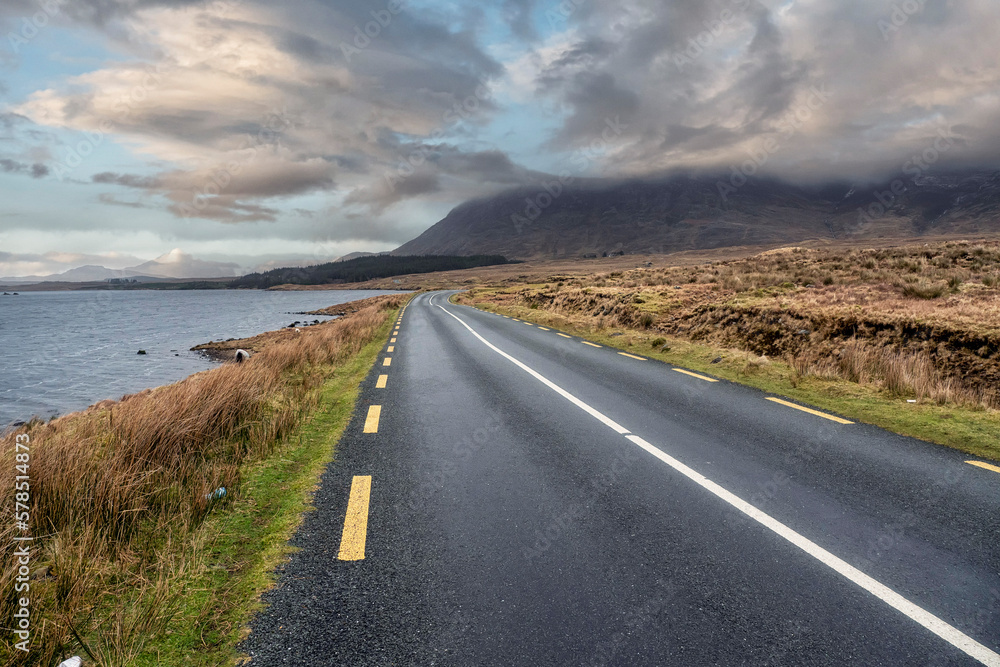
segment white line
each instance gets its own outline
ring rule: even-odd
[[[555,384],[520,361],[499,349],[484,338],[462,320],[441,306],[436,305],[447,314],[454,318],[466,328],[477,338],[488,347],[521,368],[554,391],[562,396],[578,407],[622,435],[630,432],[623,427]]]
[[[528,373],[566,399],[643,449],[713,494],[791,543],[957,648],[989,667],[1000,667],[1000,655],[851,565],[699,473],[623,427],[552,382],[520,361],[493,345],[460,318],[438,305],[447,314],[455,319],[484,344]]]

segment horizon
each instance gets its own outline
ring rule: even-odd
[[[694,6],[650,0],[510,0],[488,3],[387,0],[383,2],[300,0],[275,7],[258,0],[152,0],[143,3],[12,0],[0,9],[0,180],[5,204],[0,223],[0,277],[47,276],[90,264],[122,271],[180,250],[200,261],[246,269],[328,261],[353,252],[386,252],[414,238],[463,202],[556,178],[645,179],[676,171],[729,173],[752,161],[754,174],[801,184],[874,182],[917,170],[996,169],[1000,152],[1000,66],[991,41],[1000,6],[985,0],[936,5],[919,0],[863,2],[714,0]]]

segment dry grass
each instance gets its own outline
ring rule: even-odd
[[[590,275],[552,275],[532,285],[501,285],[473,292],[466,300],[545,310],[598,332],[608,328],[644,330],[791,361],[801,375],[844,379],[881,388],[898,395],[979,408],[1000,408],[996,387],[1000,384],[1000,242],[946,241],[901,247],[867,248],[854,247],[810,249],[800,247],[776,249],[744,258],[677,266],[643,267]]]
[[[4,665],[51,664],[80,651],[97,665],[125,665],[137,654],[148,637],[168,621],[173,597],[179,594],[170,584],[191,567],[198,567],[201,546],[186,540],[211,506],[206,496],[219,487],[238,494],[240,465],[269,456],[309,408],[328,369],[358,352],[385,321],[386,311],[398,307],[405,296],[384,296],[347,317],[303,330],[299,335],[267,347],[243,364],[227,364],[167,386],[128,396],[117,402],[105,401],[86,410],[45,423],[36,420],[2,438],[0,497],[5,498],[7,516],[13,516],[14,438],[27,433],[31,442],[30,479],[33,569],[46,564],[50,572],[31,581],[32,652],[13,651],[0,657]],[[6,628],[14,627],[16,563],[12,538],[20,533],[9,521],[0,526],[0,615]]]

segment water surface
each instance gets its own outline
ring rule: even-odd
[[[214,362],[188,348],[206,341],[245,337],[286,326],[296,320],[310,321],[327,318],[294,314],[385,293],[381,291],[341,290],[302,291],[212,290],[161,291],[157,290],[22,292],[17,296],[0,296],[0,427],[35,415],[45,418],[85,408],[94,402],[169,383],[214,366]],[[142,348],[147,355],[136,354]]]

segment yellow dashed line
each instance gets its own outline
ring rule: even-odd
[[[394,347],[393,345],[389,345],[387,348],[387,352],[394,352]]]
[[[528,322],[522,322],[525,324],[529,326],[535,326],[532,323]]]
[[[565,338],[571,338],[571,336],[561,333],[556,332],[558,333],[556,334]]]
[[[716,382],[719,380],[678,368],[673,368],[674,371],[709,382]]]
[[[390,343],[394,343],[396,342],[396,338],[394,337],[393,336],[390,340]]]
[[[588,341],[580,341],[585,345],[586,345],[597,348],[601,348],[603,346],[598,345]]]
[[[618,354],[634,359],[639,360],[646,360],[645,358],[627,353],[623,352],[618,352]]]
[[[380,374],[375,387],[380,389],[386,387],[388,375],[384,374]]]
[[[387,367],[391,365],[391,358],[389,357],[385,357],[382,365]]]
[[[365,423],[363,433],[377,433],[379,425],[381,410],[381,405],[371,405],[369,408]]]
[[[539,326],[540,331],[541,330],[548,331],[551,330],[545,327]]]
[[[339,560],[361,560],[365,558],[365,548],[370,497],[371,481],[371,476],[355,476],[352,482],[340,549],[338,556]]]
[[[993,465],[985,462],[969,460],[965,463],[998,473],[1000,473],[1000,466]]]
[[[831,415],[808,408],[780,399],[772,397],[768,397],[767,400],[789,407],[817,416],[842,424],[853,424],[853,422]]]

